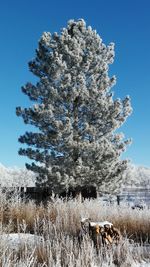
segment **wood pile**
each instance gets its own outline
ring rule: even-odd
[[[102,246],[106,246],[108,247],[112,245],[113,244],[118,244],[122,237],[120,231],[115,227],[114,227],[113,223],[106,221],[98,222],[92,221],[92,220],[88,218],[85,218],[81,220],[81,229],[79,235],[79,239],[82,240],[86,234],[86,236],[88,235],[92,240],[94,244],[94,245],[97,249],[101,247]]]

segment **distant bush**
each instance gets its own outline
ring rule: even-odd
[[[0,186],[3,187],[31,187],[35,186],[35,182],[36,176],[33,172],[26,169],[27,168],[10,167],[6,167],[0,163]]]

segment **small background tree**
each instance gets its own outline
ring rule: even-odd
[[[131,112],[130,98],[126,97],[122,102],[120,99],[113,99],[111,88],[116,82],[115,76],[109,78],[108,74],[109,64],[112,64],[114,59],[114,44],[105,45],[99,35],[90,26],[86,27],[85,21],[81,19],[77,21],[72,20],[68,22],[67,27],[62,29],[61,34],[55,33],[52,35],[48,32],[44,32],[40,40],[35,59],[29,62],[30,71],[40,79],[36,85],[29,83],[22,87],[22,91],[35,103],[32,107],[26,108],[17,107],[16,111],[17,115],[22,117],[25,123],[35,126],[38,130],[35,132],[27,132],[19,138],[20,143],[27,145],[27,148],[20,148],[19,154],[25,156],[34,161],[32,164],[26,164],[27,168],[37,173],[37,185],[42,186],[50,186],[55,192],[59,192],[70,187],[87,186],[93,185],[105,191],[109,192],[114,190],[121,180],[123,173],[127,166],[128,160],[121,160],[120,156],[130,141],[124,139],[123,135],[115,132],[125,121]]]

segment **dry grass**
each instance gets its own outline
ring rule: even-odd
[[[0,266],[7,267],[11,266],[22,267],[26,266],[35,267],[39,266],[52,267],[93,267],[100,266],[105,267],[110,266],[131,267],[135,261],[150,260],[149,251],[149,247],[141,246],[140,242],[142,243],[150,240],[150,210],[146,209],[142,210],[133,210],[126,206],[104,206],[97,200],[86,200],[82,203],[76,200],[64,201],[58,198],[50,200],[46,206],[42,205],[37,206],[33,201],[22,201],[18,194],[14,192],[9,199],[10,192],[4,193],[0,192],[0,233],[30,233],[43,236],[45,240],[40,244],[36,244],[32,249],[26,244],[16,250],[12,250],[7,243],[0,241]],[[77,237],[80,226],[80,220],[84,217],[89,217],[97,221],[107,220],[113,223],[115,227],[119,228],[124,237],[122,242],[118,246],[114,246],[107,250],[102,247],[97,255],[96,251],[91,240],[87,236],[80,245]],[[135,242],[140,244],[131,244],[131,239]]]

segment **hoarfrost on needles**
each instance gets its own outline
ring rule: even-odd
[[[44,186],[50,186],[53,191],[57,192],[68,188],[69,187],[92,185],[96,186],[105,191],[114,191],[120,185],[124,171],[127,167],[129,161],[119,159],[129,142],[122,136],[115,132],[126,120],[132,111],[130,100],[128,96],[123,100],[113,98],[112,88],[116,82],[116,76],[109,77],[109,65],[113,63],[115,54],[114,49],[114,42],[106,46],[97,32],[90,26],[87,27],[83,19],[69,21],[66,28],[63,28],[60,34],[56,33],[52,34],[44,32],[40,40],[35,59],[29,62],[30,71],[40,79],[36,85],[29,83],[22,87],[22,91],[32,100],[36,101],[35,106],[28,108],[17,107],[16,111],[17,115],[22,117],[24,122],[32,125],[38,128],[37,132],[27,132],[19,138],[20,143],[28,145],[25,149],[21,148],[19,154],[25,156],[33,160],[33,164],[26,164],[28,169],[38,173],[37,183]]]

